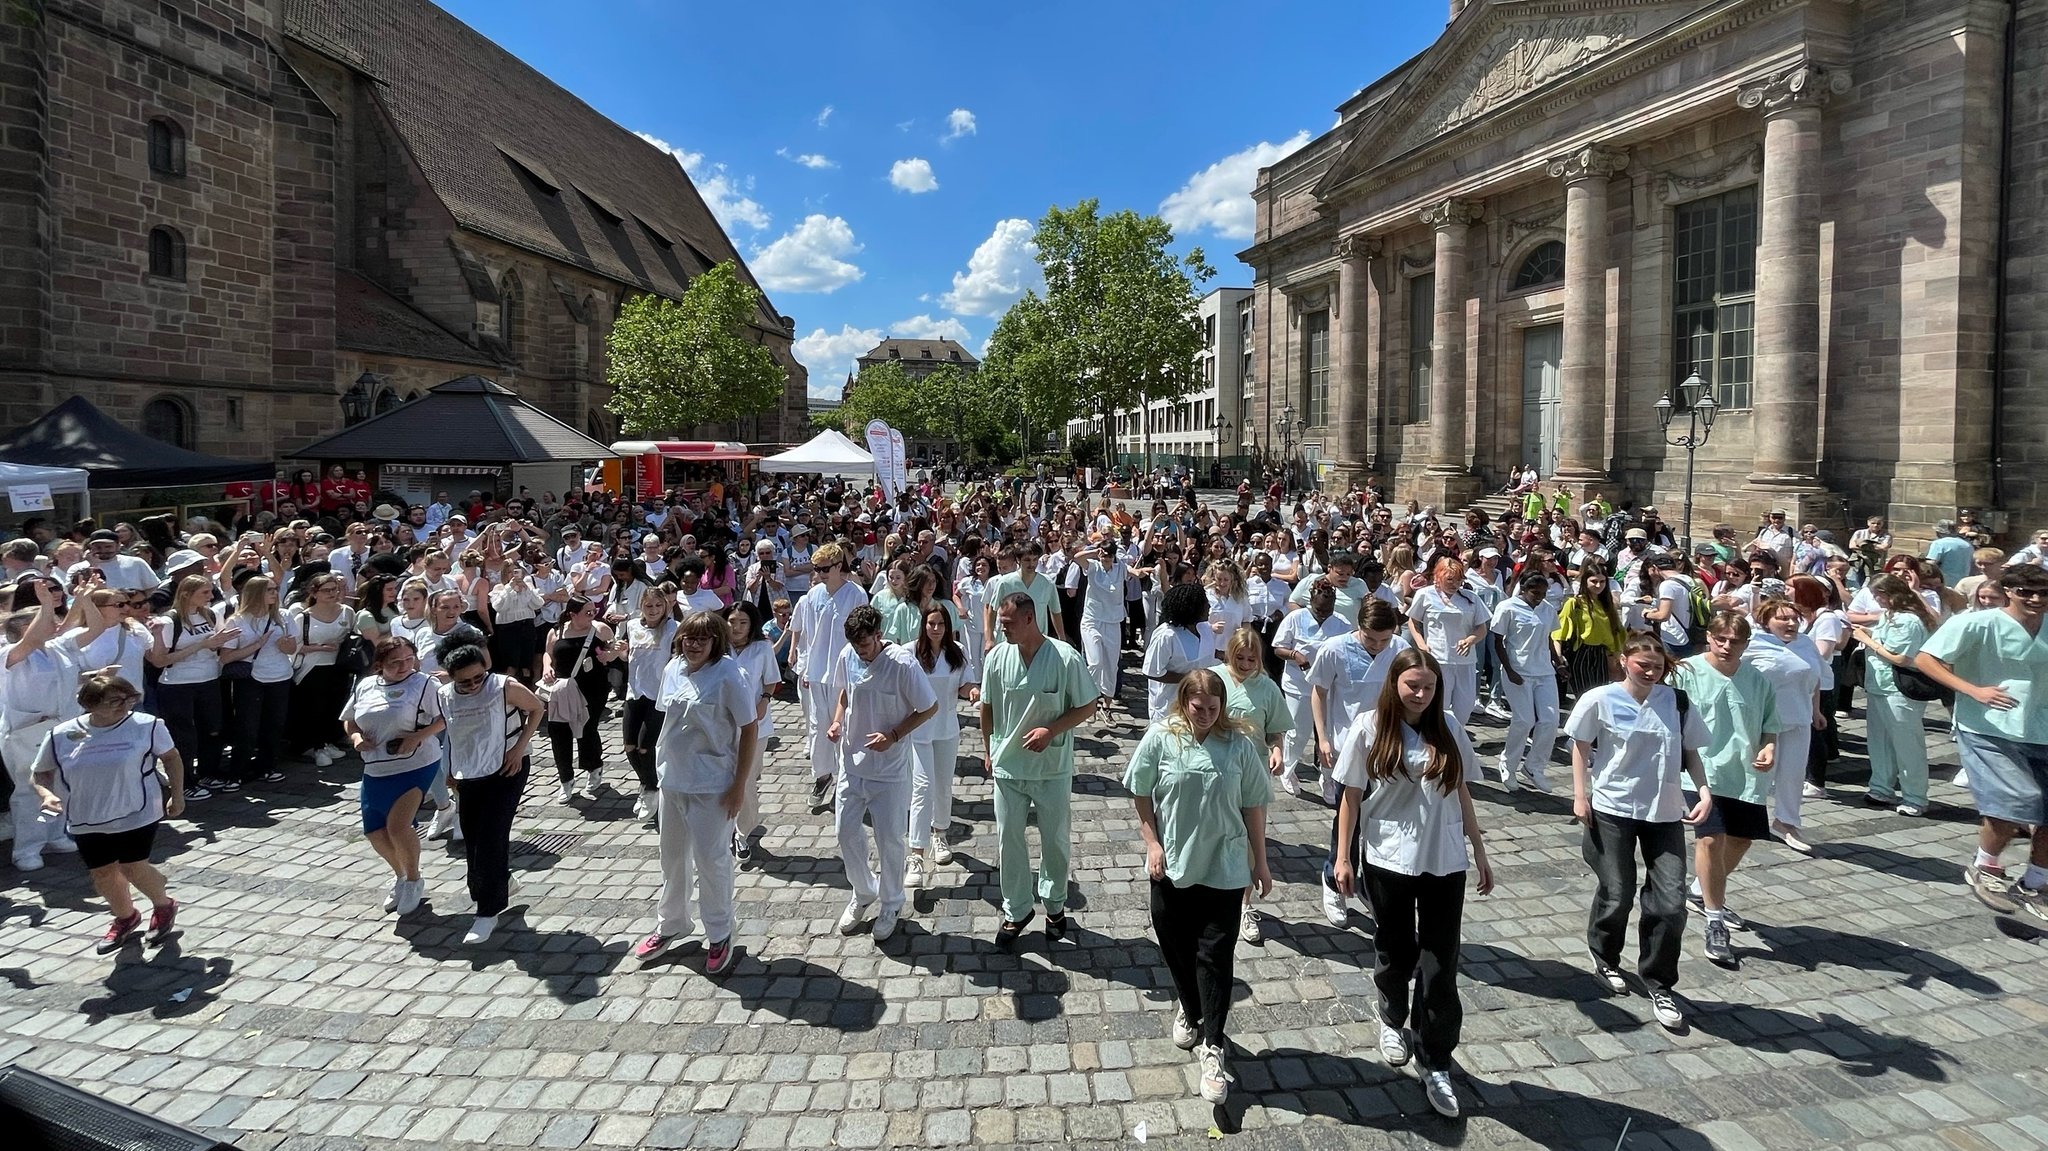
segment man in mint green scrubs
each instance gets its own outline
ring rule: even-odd
[[[1038,564],[1044,553],[1043,546],[1033,539],[1010,545],[1011,557],[1016,565],[1015,570],[997,575],[988,581],[985,592],[985,611],[984,645],[991,650],[1005,638],[998,620],[998,605],[1011,593],[1026,593],[1032,603],[1036,625],[1041,633],[1064,639],[1061,633],[1063,621],[1058,609],[1058,593],[1053,580],[1038,571]]]
[[[1037,896],[1046,905],[1048,941],[1063,939],[1069,927],[1065,912],[1070,856],[1070,801],[1074,768],[1073,729],[1089,719],[1098,698],[1098,687],[1078,651],[1044,634],[1032,596],[1015,590],[995,603],[995,615],[1006,642],[993,647],[982,670],[981,722],[989,770],[994,780],[994,810],[998,836],[998,867],[1003,919],[995,941],[1000,948],[1010,948],[1035,914],[1027,821],[1035,810],[1042,844]]]

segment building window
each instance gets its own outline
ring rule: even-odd
[[[148,127],[148,162],[152,172],[160,176],[181,177],[186,174],[185,151],[185,136],[181,127],[173,121],[161,117],[150,121]]]
[[[1751,408],[1754,376],[1755,278],[1757,235],[1757,189],[1753,186],[1679,206],[1675,214],[1674,331],[1675,335],[1674,380],[1682,381],[1695,371],[1713,388],[1716,401],[1724,410]]]
[[[192,422],[187,408],[182,401],[168,397],[159,397],[146,404],[142,412],[141,427],[144,434],[161,442],[188,449],[192,447],[191,436]]]
[[[521,296],[521,284],[516,272],[508,272],[500,283],[499,294],[499,335],[507,349],[514,350],[516,359],[516,329],[520,318]]]
[[[1329,366],[1328,360],[1329,312],[1325,310],[1304,315],[1302,324],[1304,359],[1305,397],[1303,418],[1307,426],[1320,427],[1328,424],[1328,400]]]
[[[182,281],[186,280],[186,247],[182,235],[171,227],[156,227],[150,233],[148,250],[149,272],[151,276]]]
[[[1513,290],[1528,290],[1562,282],[1565,275],[1565,250],[1563,242],[1551,241],[1540,245],[1524,260],[1515,278]]]
[[[1433,357],[1432,346],[1434,335],[1434,273],[1427,273],[1408,280],[1409,296],[1408,323],[1409,353],[1407,421],[1413,423],[1426,422],[1430,417]]]
[[[398,407],[402,402],[397,392],[393,389],[385,388],[378,392],[373,402],[372,415],[382,415]]]

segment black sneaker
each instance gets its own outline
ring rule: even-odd
[[[208,779],[201,781],[203,785],[213,791],[232,794],[238,792],[243,788],[240,780],[230,779]]]
[[[735,833],[732,845],[732,853],[737,862],[744,863],[751,860],[753,852],[750,840],[745,834]]]
[[[1705,928],[1704,949],[1709,960],[1718,966],[1732,970],[1739,970],[1739,961],[1733,951],[1727,924],[1723,920],[1709,918]]]
[[[1046,920],[1045,932],[1049,942],[1058,942],[1064,940],[1070,927],[1070,918],[1064,913],[1049,913]]]
[[[833,806],[833,787],[835,780],[833,776],[827,776],[815,780],[812,787],[811,812],[817,814],[831,810]]]

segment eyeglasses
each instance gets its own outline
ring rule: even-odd
[[[2006,594],[2010,597],[2026,599],[2039,599],[2048,598],[2048,589],[2006,589]]]
[[[459,691],[472,691],[484,683],[488,673],[480,672],[472,676],[452,677],[451,682]]]
[[[679,637],[679,642],[684,645],[708,645],[714,642],[714,637],[706,634],[686,634]]]

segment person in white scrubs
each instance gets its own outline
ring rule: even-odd
[[[1148,720],[1155,723],[1165,718],[1176,695],[1179,681],[1190,671],[1214,665],[1217,661],[1208,626],[1210,615],[1208,594],[1200,585],[1183,583],[1168,587],[1160,602],[1159,619],[1147,644],[1140,670],[1148,680]]]
[[[952,615],[941,602],[924,609],[919,637],[912,650],[930,682],[938,705],[933,719],[914,728],[912,739],[914,757],[909,814],[909,857],[905,866],[905,887],[913,889],[927,885],[937,867],[952,863],[953,856],[946,839],[952,824],[952,798],[959,748],[958,700],[978,703],[981,697],[977,682],[969,677],[967,645],[955,634]]]
[[[1415,592],[1408,609],[1410,643],[1436,657],[1444,673],[1445,706],[1454,722],[1464,729],[1477,703],[1477,665],[1480,645],[1488,628],[1488,612],[1478,597],[1465,587],[1465,564],[1454,554],[1442,551],[1431,564],[1432,584]]]
[[[14,789],[10,801],[15,868],[24,872],[42,869],[44,852],[68,853],[78,850],[59,822],[45,811],[32,780],[33,766],[46,736],[60,722],[76,714],[78,677],[65,645],[52,642],[57,632],[61,591],[53,579],[35,577],[16,585],[33,587],[38,606],[17,610],[6,617],[0,635],[0,756],[4,756]]]
[[[1111,709],[1119,694],[1122,628],[1125,614],[1125,584],[1128,572],[1124,560],[1111,541],[1095,538],[1072,558],[1081,564],[1085,585],[1080,625],[1081,651],[1093,675],[1102,702],[1099,717],[1102,727],[1107,729]]]
[[[913,731],[931,719],[940,706],[929,680],[910,649],[884,641],[881,613],[865,603],[851,611],[843,628],[847,646],[839,652],[837,679],[842,685],[824,736],[841,754],[836,797],[836,820],[841,855],[852,893],[837,926],[842,935],[852,935],[871,920],[877,943],[893,936],[903,906]],[[862,817],[871,825],[873,846],[880,863],[879,874],[868,866],[870,832]]]
[[[1562,662],[1550,638],[1557,627],[1557,612],[1547,599],[1551,582],[1544,574],[1530,573],[1521,577],[1516,595],[1505,597],[1493,611],[1488,628],[1500,671],[1499,683],[1508,704],[1509,722],[1499,765],[1500,782],[1509,791],[1520,785],[1547,794],[1551,789],[1545,772],[1555,746],[1559,720],[1557,671]]]
[[[844,626],[854,608],[868,604],[868,595],[850,577],[853,561],[837,543],[828,543],[819,547],[812,557],[813,584],[795,608],[792,622],[795,668],[811,737],[809,750],[813,774],[812,813],[830,810],[834,801],[834,778],[840,758],[838,751],[824,736],[842,684],[834,678],[841,670],[839,655],[846,646]]]

